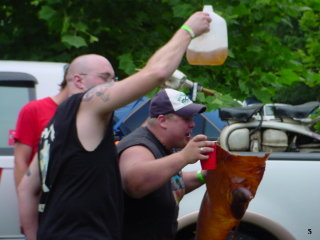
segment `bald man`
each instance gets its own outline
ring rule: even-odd
[[[91,55],[84,59],[80,57],[74,60],[83,64],[83,68],[74,68],[70,66],[67,76],[67,83],[70,87],[70,93],[74,94],[59,106],[55,115],[42,133],[38,154],[38,161],[32,161],[28,174],[24,176],[18,188],[20,215],[28,239],[49,240],[109,239],[114,240],[121,239],[123,210],[121,181],[116,150],[114,143],[112,123],[113,111],[143,96],[162,84],[177,68],[194,33],[197,36],[209,30],[210,16],[203,12],[196,12],[183,24],[190,28],[193,34],[184,29],[179,29],[167,44],[161,48],[150,58],[145,67],[138,72],[119,82],[114,82],[114,71],[109,61],[101,56]],[[39,202],[39,226],[35,223],[37,219],[33,214]],[[40,202],[38,196],[38,192],[42,192]],[[102,85],[100,81],[105,81]]]

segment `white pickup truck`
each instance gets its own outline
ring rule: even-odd
[[[255,197],[250,203],[249,207],[241,222],[237,239],[248,240],[320,240],[320,191],[317,186],[320,182],[320,153],[272,153],[267,163],[264,176]],[[20,233],[16,194],[14,185],[13,170],[14,165],[12,139],[18,112],[25,103],[32,100],[54,95],[59,89],[58,85],[61,81],[63,76],[64,63],[48,63],[13,61],[0,61],[0,186],[0,239],[25,239]],[[179,224],[179,231],[177,235],[178,240],[189,240],[194,239],[194,232],[199,208],[205,190],[204,186],[185,196],[180,205]],[[186,166],[186,170],[201,169],[199,164]]]
[[[220,118],[230,123],[222,129],[219,138],[220,145],[227,150],[243,155],[261,155],[263,151],[272,152],[267,162],[264,175],[255,197],[250,204],[238,230],[238,239],[254,240],[258,239],[267,240],[284,239],[289,240],[320,239],[320,204],[320,192],[316,186],[320,179],[320,135],[313,131],[312,125],[320,119],[308,117],[319,108],[320,102],[314,101],[299,105],[275,104],[258,104],[236,108],[219,108]],[[178,239],[193,239],[193,233],[198,211],[205,186],[195,192],[188,195],[182,200],[181,205],[179,224],[180,229]],[[199,169],[199,166],[189,165],[190,169]]]
[[[18,214],[16,193],[13,172],[14,163],[13,152],[13,137],[17,117],[19,112],[23,105],[32,100],[54,95],[58,92],[59,88],[58,84],[62,81],[63,77],[65,63],[52,63],[36,62],[14,61],[0,61],[0,150],[0,239],[24,239],[24,236],[20,234],[19,218]]]

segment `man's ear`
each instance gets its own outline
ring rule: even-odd
[[[81,90],[82,92],[85,88],[84,83],[83,81],[84,81],[82,76],[78,74],[74,74],[73,79],[74,84],[76,87],[76,88]]]
[[[167,128],[167,119],[165,115],[159,115],[157,118],[157,120],[159,124],[162,128]]]

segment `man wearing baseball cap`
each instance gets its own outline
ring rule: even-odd
[[[146,123],[121,140],[117,147],[119,156],[119,163],[123,187],[125,192],[124,211],[124,240],[132,240],[151,239],[156,240],[164,239],[169,240],[174,239],[177,227],[178,205],[183,195],[202,185],[206,179],[201,175],[205,175],[205,171],[199,172],[181,172],[182,168],[199,160],[203,160],[209,158],[205,154],[212,151],[213,142],[208,140],[205,135],[197,135],[191,139],[191,132],[195,125],[193,118],[196,114],[204,112],[206,108],[204,105],[194,103],[182,92],[167,88],[158,92],[153,98],[150,103],[149,116]],[[180,149],[182,150],[174,153],[174,149]]]

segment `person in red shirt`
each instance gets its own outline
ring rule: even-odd
[[[14,156],[15,160],[14,173],[16,188],[21,180],[36,152],[37,152],[38,146],[40,139],[41,133],[50,120],[53,116],[59,104],[63,102],[68,96],[67,86],[65,78],[63,81],[59,84],[60,88],[60,92],[56,95],[52,97],[47,97],[42,99],[36,100],[29,102],[23,106],[19,113],[16,125],[16,132],[14,137],[15,141],[14,150]]]

